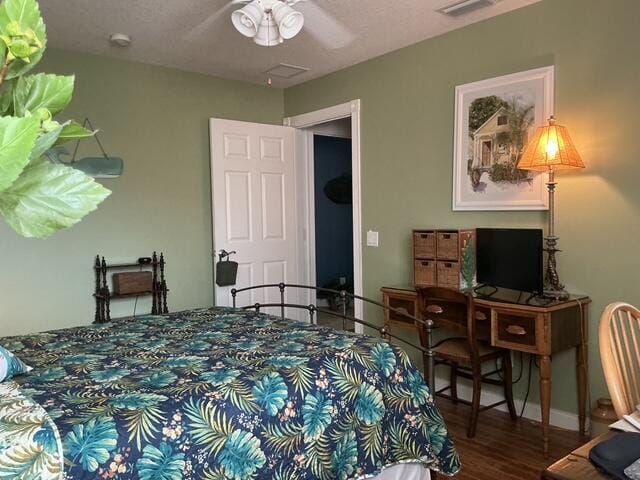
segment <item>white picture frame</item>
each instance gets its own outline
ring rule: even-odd
[[[528,138],[532,136],[536,128],[545,124],[554,111],[554,93],[555,71],[554,66],[549,66],[457,86],[455,90],[454,156],[453,163],[453,211],[505,211],[548,210],[547,174],[521,171],[515,168]]]

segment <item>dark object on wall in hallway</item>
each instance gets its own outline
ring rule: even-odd
[[[342,205],[350,205],[353,203],[352,184],[352,177],[345,174],[328,181],[323,190],[326,196],[334,203]]]

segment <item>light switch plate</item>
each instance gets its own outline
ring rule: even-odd
[[[368,231],[367,234],[367,246],[372,247],[378,247],[379,245],[379,232],[375,231]]]

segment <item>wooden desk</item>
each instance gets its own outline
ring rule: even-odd
[[[583,446],[575,450],[570,454],[554,463],[543,472],[541,478],[544,480],[604,480],[608,478],[606,475],[598,471],[594,465],[589,460],[589,454],[592,448],[601,443],[611,438],[615,434],[612,432],[608,432],[595,438]]]
[[[549,452],[549,425],[551,402],[551,360],[552,354],[575,348],[578,383],[579,419],[580,434],[586,435],[587,392],[588,378],[588,308],[591,301],[587,296],[575,296],[566,301],[545,303],[538,303],[515,300],[509,301],[479,297],[475,299],[476,310],[485,313],[486,318],[490,320],[486,326],[478,326],[479,333],[485,331],[492,346],[537,355],[540,361],[540,372],[539,376],[543,445],[545,457]],[[383,303],[391,307],[404,309],[414,316],[419,316],[419,297],[414,287],[382,287]],[[399,328],[416,330],[416,326],[402,317],[387,311],[385,315],[385,325],[390,331]]]

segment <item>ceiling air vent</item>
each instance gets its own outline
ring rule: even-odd
[[[438,12],[448,16],[457,17],[479,9],[488,7],[495,4],[497,0],[459,0],[442,7],[436,10]]]
[[[309,68],[293,65],[283,63],[271,68],[264,73],[271,76],[283,78],[290,79],[296,76],[309,71]]]

